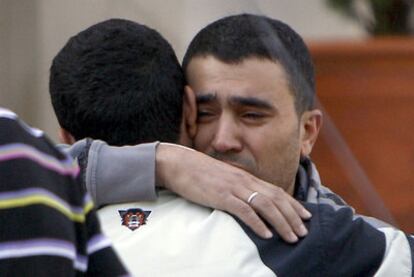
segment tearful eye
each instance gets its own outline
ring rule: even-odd
[[[215,115],[214,113],[209,111],[203,110],[198,110],[197,115],[197,122],[200,123],[207,123],[213,120]]]
[[[259,126],[266,123],[270,117],[269,114],[263,112],[257,111],[250,111],[246,112],[240,113],[239,117],[241,121],[248,125],[255,126]]]
[[[259,119],[264,117],[264,114],[256,112],[246,112],[248,113],[244,113],[242,116],[242,117],[250,119]]]
[[[212,116],[213,114],[213,113],[206,111],[200,111],[200,109],[197,113],[197,116],[200,117]]]

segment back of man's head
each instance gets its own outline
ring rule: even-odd
[[[88,137],[103,140],[112,145],[121,145],[134,144],[158,140],[169,142],[176,142],[179,136],[182,113],[182,99],[185,82],[181,68],[173,50],[169,43],[156,31],[145,26],[131,21],[119,19],[112,19],[94,25],[72,37],[61,50],[54,59],[51,67],[49,88],[53,106],[61,127],[70,133],[76,140]]]
[[[295,97],[295,104],[298,114],[313,107],[314,103],[314,70],[311,58],[308,49],[300,36],[296,32],[283,22],[263,16],[248,14],[241,14],[227,17],[218,20],[204,27],[192,40],[185,54],[183,61],[183,68],[185,72],[192,58],[197,57],[205,57],[210,55],[225,63],[232,64],[237,64],[248,58],[270,59],[276,62],[280,62],[287,74],[290,82],[290,85]]]

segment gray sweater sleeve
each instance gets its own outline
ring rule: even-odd
[[[68,152],[73,156],[80,157],[82,153],[87,152],[87,162],[80,163],[82,170],[84,174],[83,179],[87,189],[92,196],[95,202],[98,207],[107,204],[111,204],[135,201],[144,201],[153,200],[157,198],[155,182],[155,155],[158,142],[142,144],[135,146],[114,147],[107,145],[104,141],[95,140],[88,144],[86,140],[81,140],[70,147]]]

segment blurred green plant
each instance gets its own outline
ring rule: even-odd
[[[413,34],[414,26],[414,0],[325,0],[329,7],[339,12],[349,18],[357,20],[371,35],[408,35]]]

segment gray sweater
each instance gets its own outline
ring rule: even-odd
[[[155,167],[155,153],[158,142],[142,144],[135,146],[114,147],[107,145],[104,141],[84,139],[77,142],[73,146],[63,145],[59,145],[59,148],[69,153],[73,157],[78,159],[82,172],[84,184],[98,207],[103,205],[117,203],[136,201],[153,200],[157,198],[156,188]],[[122,189],[118,189],[121,185]]]

